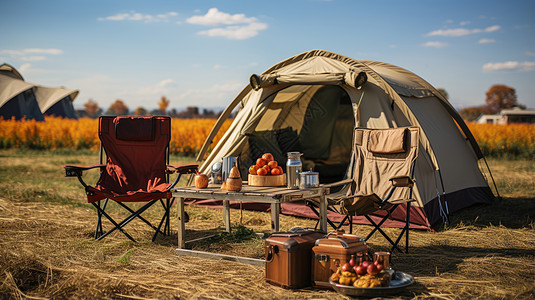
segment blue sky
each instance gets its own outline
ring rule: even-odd
[[[171,100],[170,108],[183,108],[187,106],[225,107],[247,83],[250,73],[260,73],[281,60],[312,49],[325,49],[360,60],[374,60],[386,62],[408,69],[437,87],[446,89],[454,106],[460,108],[484,104],[486,91],[494,84],[504,84],[516,89],[519,102],[535,109],[535,1],[452,0],[446,1],[279,0],[261,1],[158,1],[121,0],[91,1],[60,0],[56,1],[0,0],[0,60],[17,68],[28,82],[51,87],[63,86],[81,91],[74,105],[80,107],[91,98],[106,110],[115,99],[122,99],[132,111],[138,107],[156,108],[161,95]]]

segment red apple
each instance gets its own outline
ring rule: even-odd
[[[345,263],[342,267],[342,271],[349,272],[353,271],[352,270],[352,268],[350,264],[349,263]]]
[[[372,264],[370,264],[367,268],[367,273],[371,275],[375,275],[379,273],[379,272],[376,265]]]
[[[200,173],[195,176],[195,187],[199,189],[203,189],[207,187],[208,185],[209,180],[207,175],[205,174]]]
[[[365,275],[367,273],[367,269],[365,268],[361,265],[354,267],[355,273],[358,275]]]
[[[351,258],[349,262],[352,267],[353,267],[357,266],[357,262],[354,255],[351,255]]]
[[[366,261],[364,261],[360,264],[365,268],[367,268],[370,264],[370,262]]]
[[[377,265],[376,263],[376,268],[377,268],[379,272],[383,271],[384,267],[382,264],[378,263]]]

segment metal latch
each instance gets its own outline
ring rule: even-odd
[[[323,254],[317,254],[313,257],[317,260],[321,262],[329,262],[330,258],[329,255]]]

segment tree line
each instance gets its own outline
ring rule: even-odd
[[[217,118],[221,112],[216,113],[212,110],[204,109],[200,112],[198,107],[189,107],[184,111],[179,112],[175,109],[168,110],[170,100],[163,95],[158,103],[158,108],[150,111],[141,106],[130,112],[128,107],[122,100],[118,99],[110,105],[110,106],[105,112],[94,99],[90,99],[84,104],[85,110],[76,111],[80,117],[86,117],[95,118],[101,115],[127,115],[132,114],[137,116],[160,115],[167,115],[178,118]],[[468,121],[473,121],[483,114],[496,114],[503,110],[517,107],[524,110],[526,107],[518,102],[516,91],[514,88],[501,84],[497,84],[490,87],[486,94],[485,103],[481,105],[464,108],[459,111],[462,118]],[[444,88],[437,88],[438,92],[442,94],[445,98],[449,100],[449,96]]]
[[[501,84],[497,84],[490,87],[490,89],[486,93],[485,103],[482,105],[469,107],[461,109],[459,112],[462,118],[468,121],[473,121],[483,114],[496,114],[505,109],[517,108],[526,109],[525,105],[518,103],[516,92],[514,88]]]
[[[132,111],[130,111],[129,107],[120,99],[115,100],[105,112],[94,99],[89,99],[84,105],[84,110],[77,110],[78,116],[83,117],[96,118],[102,115],[115,115],[119,116],[130,115],[140,116],[161,115],[167,115],[178,118],[217,118],[221,112],[217,113],[215,111],[208,109],[203,109],[201,112],[198,107],[189,107],[184,111],[178,111],[175,109],[168,110],[170,100],[163,95],[158,103],[158,109],[148,110],[141,106]]]

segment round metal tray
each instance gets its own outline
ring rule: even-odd
[[[355,296],[376,297],[392,295],[397,293],[401,290],[414,283],[415,282],[414,278],[410,275],[402,272],[396,271],[394,279],[391,279],[389,287],[379,287],[365,288],[343,285],[334,282],[329,279],[330,284],[332,285],[333,289],[342,294],[348,296]]]

